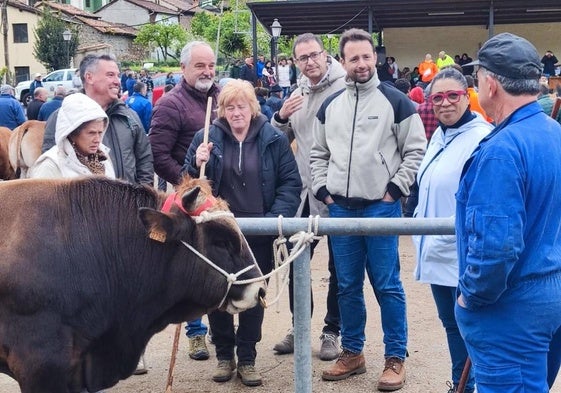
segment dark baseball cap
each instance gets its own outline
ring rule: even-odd
[[[540,58],[534,45],[524,38],[515,35],[510,33],[501,33],[491,38],[482,46],[477,55],[477,60],[462,66],[478,65],[498,75],[513,79],[538,79],[542,73],[542,67]]]

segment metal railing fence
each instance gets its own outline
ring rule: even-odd
[[[237,222],[245,235],[279,235],[290,236],[299,232],[313,232],[317,235],[437,235],[454,234],[454,218],[360,218],[284,218],[278,218],[237,218]],[[308,243],[305,251],[295,259],[294,264],[294,379],[294,391],[298,393],[312,393],[311,318],[311,284],[310,261],[310,247]]]

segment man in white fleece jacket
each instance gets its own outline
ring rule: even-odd
[[[312,188],[316,197],[328,205],[330,217],[348,217],[357,218],[380,217],[401,217],[401,197],[407,195],[425,151],[426,141],[423,124],[408,96],[388,84],[380,83],[376,73],[376,55],[372,38],[366,31],[350,28],[340,38],[341,63],[347,72],[346,88],[328,98],[319,109],[314,126],[314,142],[311,153]],[[381,309],[381,317],[385,348],[385,366],[378,383],[378,391],[392,391],[402,388],[405,381],[404,359],[407,353],[407,329],[405,295],[401,281],[397,236],[330,236],[338,281],[338,298],[341,320],[342,353],[336,363],[322,373],[323,380],[340,380],[366,371],[363,350],[365,338],[366,311],[363,290],[364,275],[366,271]]]

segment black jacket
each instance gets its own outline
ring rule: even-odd
[[[265,116],[261,114],[252,121],[251,127],[259,127],[258,143],[261,159],[261,183],[265,217],[276,217],[281,214],[285,217],[293,217],[296,213],[300,203],[300,195],[302,184],[295,159],[286,136],[268,123]],[[223,152],[224,144],[228,142],[225,137],[225,132],[221,128],[226,122],[218,119],[210,126],[208,141],[214,143],[210,158],[206,165],[206,177],[212,181],[213,193],[217,195],[223,173]],[[202,143],[204,130],[200,130],[195,136],[188,150],[183,171],[188,173],[191,177],[199,177],[199,171],[195,163],[195,155],[197,147]]]

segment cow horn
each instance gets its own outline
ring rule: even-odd
[[[185,192],[182,197],[181,201],[183,208],[187,211],[193,211],[197,208],[196,204],[197,198],[200,192],[200,186],[197,186],[191,190]]]

